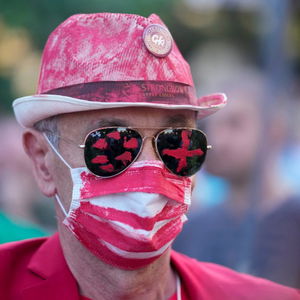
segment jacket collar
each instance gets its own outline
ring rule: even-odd
[[[36,276],[36,282],[22,292],[21,299],[38,299],[42,297],[45,300],[64,299],[77,300],[79,299],[79,295],[76,281],[69,269],[66,263],[62,250],[58,234],[56,233],[44,242],[33,256],[28,265],[28,270]]]
[[[45,240],[45,241],[36,252],[31,259],[28,265],[28,271],[35,275],[36,281],[25,289],[22,292],[20,299],[25,300],[40,299],[42,294],[43,300],[58,300],[62,299],[75,300],[79,300],[80,298],[76,281],[68,267],[64,257],[60,242],[58,233]],[[186,266],[180,263],[180,255],[173,250],[171,253],[171,262],[179,274],[180,274],[182,285],[186,285],[186,283],[183,279],[191,276],[187,276],[188,272]],[[188,281],[191,286],[191,290],[196,289],[196,283]]]

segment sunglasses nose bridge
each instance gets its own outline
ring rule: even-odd
[[[155,137],[153,136],[144,136],[142,141],[143,141],[139,156],[137,160],[158,160],[158,159],[154,145],[154,141]]]

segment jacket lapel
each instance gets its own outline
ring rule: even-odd
[[[20,299],[25,300],[41,299],[46,300],[66,299],[71,300],[79,300],[79,295],[76,282],[65,261],[61,247],[58,234],[51,237],[40,247],[32,258],[28,265],[28,271],[34,274],[36,278],[35,283],[30,283],[32,284],[21,292]]]

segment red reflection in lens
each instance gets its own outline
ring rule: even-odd
[[[106,155],[99,155],[97,156],[90,161],[93,163],[100,164],[104,164],[108,162],[109,161]]]
[[[138,147],[138,140],[135,138],[130,138],[128,141],[127,138],[125,138],[124,144],[124,148],[130,149],[134,149]]]
[[[108,132],[107,137],[112,138],[118,140],[121,138],[120,133],[118,131],[114,131],[114,132],[109,133]]]
[[[105,139],[102,138],[100,139],[95,143],[94,142],[93,147],[98,149],[102,149],[102,150],[107,148],[108,145]]]
[[[114,171],[114,166],[112,164],[108,164],[108,165],[99,166],[99,168],[105,171],[110,172]]]
[[[115,156],[115,160],[121,160],[124,165],[128,164],[127,163],[132,161],[132,156],[130,152],[126,151],[120,155],[116,157]]]
[[[204,154],[202,150],[201,149],[189,150],[188,149],[190,142],[189,132],[185,130],[183,130],[181,135],[182,139],[182,147],[177,149],[165,149],[161,152],[165,155],[171,156],[179,160],[178,166],[176,172],[180,172],[183,168],[187,166],[187,162],[186,158],[198,155],[200,156]]]
[[[190,143],[190,137],[191,133],[185,130],[183,130],[181,136],[183,144],[182,148],[183,147],[184,148],[188,148]]]

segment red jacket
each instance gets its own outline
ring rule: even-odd
[[[63,299],[72,300],[79,300],[79,296],[76,282],[66,264],[60,245],[58,234],[48,238],[42,238],[4,244],[0,246],[0,299],[7,300],[59,300]],[[300,300],[300,293],[290,288],[279,285],[263,279],[241,274],[224,267],[209,263],[202,263],[173,251],[171,257],[171,261],[181,278],[182,288],[188,299],[197,300]]]

